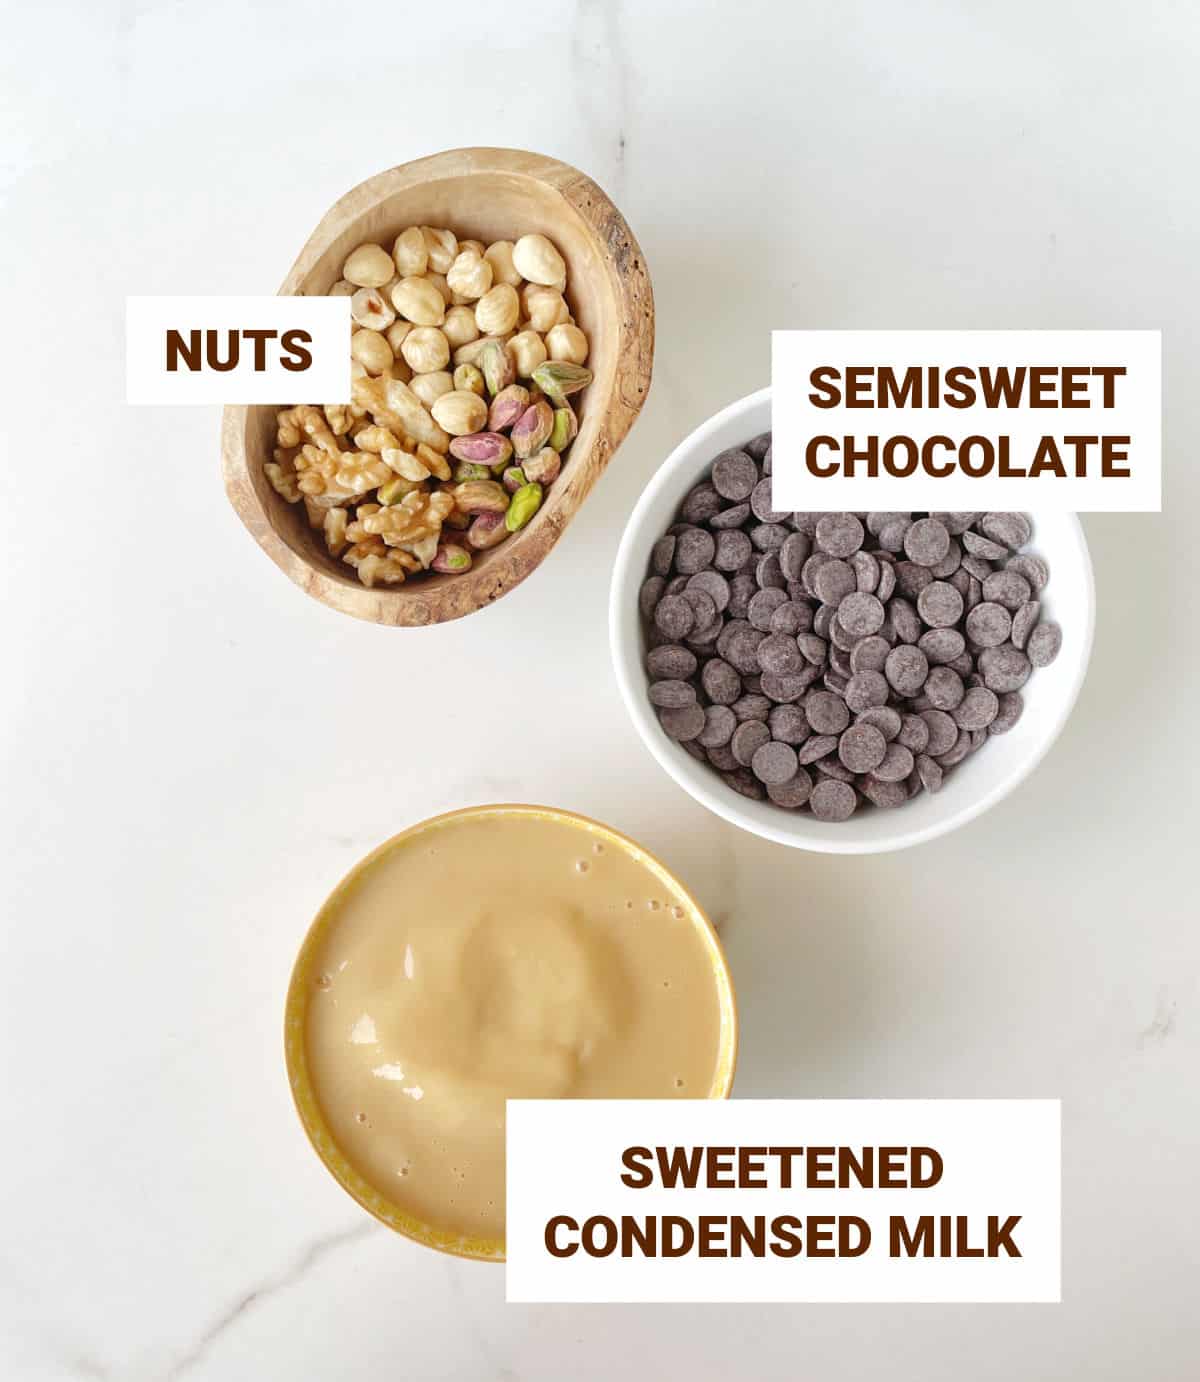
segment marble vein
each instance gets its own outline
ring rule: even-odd
[[[366,1221],[315,1240],[308,1245],[291,1265],[265,1278],[242,1295],[211,1322],[193,1343],[163,1375],[163,1382],[171,1382],[187,1373],[202,1361],[217,1341],[246,1314],[304,1279],[321,1261],[342,1248],[361,1241],[376,1231],[375,1223]]]

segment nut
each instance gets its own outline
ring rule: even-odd
[[[451,436],[461,436],[478,431],[485,426],[487,418],[487,404],[477,395],[468,391],[453,390],[439,397],[432,406],[433,420]]]
[[[328,295],[336,297],[346,296],[351,297],[357,289],[357,285],[350,283],[348,280],[342,279],[334,283],[329,290]]]
[[[503,513],[479,513],[471,522],[467,534],[467,543],[477,550],[486,550],[504,541],[509,535]]]
[[[510,435],[514,451],[518,457],[526,458],[539,452],[548,439],[553,428],[553,413],[548,404],[542,400],[529,407],[512,427]]]
[[[396,319],[387,329],[385,335],[388,344],[391,348],[394,355],[399,353],[403,340],[412,328],[412,324],[402,319]]]
[[[494,286],[476,303],[475,314],[477,326],[483,335],[502,335],[512,330],[517,324],[520,308],[520,302],[515,288],[508,284],[501,283]]]
[[[394,359],[394,353],[385,336],[374,330],[364,328],[354,332],[351,341],[351,357],[359,361],[370,373],[378,375],[391,366]]]
[[[346,508],[334,507],[325,511],[323,529],[327,549],[335,558],[341,555],[347,545],[346,531],[348,515]]]
[[[351,298],[351,317],[357,325],[376,331],[383,331],[395,320],[395,313],[385,300],[378,288],[362,287],[357,290]]]
[[[453,383],[456,390],[473,393],[483,398],[486,386],[483,372],[474,364],[461,364],[454,370]]]
[[[448,448],[449,438],[409,386],[397,380],[384,381],[384,394],[388,407],[401,421],[403,428],[415,441],[424,443],[436,451],[444,453]]]
[[[512,426],[529,405],[530,400],[528,391],[523,385],[511,384],[496,393],[489,410],[488,426],[494,433]]]
[[[382,505],[390,505],[399,501],[419,487],[419,482],[409,479],[398,474],[378,488],[377,495]]]
[[[547,359],[547,349],[540,335],[532,330],[526,330],[512,337],[508,345],[514,360],[518,376],[525,378],[531,377],[536,368]]]
[[[447,282],[453,294],[469,301],[480,299],[491,289],[493,280],[492,266],[474,249],[461,250],[446,274]]]
[[[557,249],[545,236],[538,234],[529,234],[518,239],[513,248],[513,264],[519,274],[531,283],[556,287],[565,280],[566,266]]]
[[[514,494],[528,482],[528,478],[522,468],[517,466],[510,466],[503,471],[501,482],[504,488],[510,495]]]
[[[441,330],[434,326],[416,326],[407,335],[400,349],[403,357],[416,374],[441,371],[449,361],[450,355],[449,343]]]
[[[491,472],[488,466],[469,461],[459,461],[453,469],[453,480],[458,483],[464,483],[469,481],[491,479]]]
[[[458,253],[458,243],[453,231],[422,225],[421,229],[428,253],[428,263],[431,270],[444,275],[450,267]]]
[[[544,447],[536,455],[526,460],[523,464],[524,473],[529,481],[538,483],[544,488],[553,483],[561,471],[561,459],[557,451],[550,447]]]
[[[451,390],[454,386],[451,374],[444,370],[415,375],[411,382],[412,390],[426,407],[430,407],[441,396]]]
[[[521,284],[521,276],[513,263],[513,242],[505,240],[492,242],[484,252],[484,257],[492,267],[494,284],[504,283],[515,288]]]
[[[488,340],[482,347],[476,362],[482,373],[489,393],[494,396],[514,382],[515,372],[513,361],[504,345],[496,340]]]
[[[587,359],[589,347],[587,337],[579,327],[568,323],[563,323],[554,326],[547,335],[546,344],[551,359],[581,366]]]
[[[428,266],[428,251],[423,233],[419,227],[412,226],[402,231],[393,244],[392,255],[397,273],[404,277],[424,275]]]
[[[505,515],[505,525],[510,532],[516,532],[526,525],[540,507],[543,496],[543,487],[537,483],[529,483],[519,489],[513,495]]]
[[[565,403],[554,410],[554,423],[548,445],[560,453],[574,440],[578,433],[578,424],[575,413],[569,404]]]
[[[430,477],[431,471],[424,461],[415,454],[399,448],[390,448],[381,453],[382,460],[400,477],[411,485],[421,482]],[[384,504],[395,501],[384,497],[382,487],[379,495]],[[402,491],[395,497],[402,497],[407,491]]]
[[[477,339],[479,334],[473,309],[466,306],[452,306],[445,314],[442,330],[451,347],[455,349]]]
[[[444,307],[455,305],[453,295],[443,274],[431,270],[424,275],[424,281],[434,287],[442,298]]]
[[[403,278],[392,290],[392,303],[398,313],[414,324],[425,326],[439,326],[444,321],[446,304],[437,287],[426,278]]]
[[[435,556],[431,564],[433,570],[444,573],[461,573],[469,570],[472,564],[472,557],[467,549],[457,544],[447,543],[439,543]]]
[[[482,431],[468,435],[456,436],[450,442],[450,454],[459,460],[471,462],[490,468],[506,463],[512,454],[512,445],[508,438],[496,432]]]
[[[540,365],[532,375],[533,381],[556,406],[563,406],[568,398],[586,387],[593,380],[592,372],[580,365],[557,360],[551,360]]]
[[[366,243],[353,250],[343,265],[343,279],[360,287],[379,288],[386,284],[394,277],[396,271],[392,257],[377,244]]]
[[[509,496],[500,484],[490,479],[478,479],[460,483],[454,490],[454,502],[460,511],[469,514],[480,514],[487,513],[504,514],[509,506]]]
[[[534,284],[528,284],[522,291],[521,296],[524,313],[531,328],[540,333],[545,333],[558,324],[567,321],[568,309],[562,294],[555,289]]]

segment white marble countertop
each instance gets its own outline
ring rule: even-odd
[[[1053,1379],[1193,1376],[1199,1349],[1196,1161],[1200,1153],[1200,937],[1196,924],[1197,645],[1195,548],[1200,196],[1196,9],[1163,3],[846,3],[427,5],[76,0],[42,8],[9,4],[0,71],[0,238],[4,253],[5,467],[2,858],[3,937],[0,1375],[14,1382],[397,1378],[549,1382],[652,1377]],[[433,1256],[373,1225],[333,1183],[304,1144],[281,1071],[280,1008],[293,955],[315,905],[356,857],[409,821],[455,804],[510,797],[583,809],[641,838],[691,881],[723,926],[743,1012],[742,1095],[1061,1096],[1064,1102],[1064,1304],[1038,1307],[505,1307],[501,1271]],[[770,326],[1164,327],[1168,512],[1087,520],[1098,576],[1099,624],[1091,675],[1070,725],[1045,764],[1010,800],[953,836],[901,855],[856,859],[788,853],[727,828],[680,794],[636,741],[611,680],[604,628],[607,577],[624,514],[672,442],[718,406],[766,381]],[[358,624],[309,601],[268,564],[227,507],[217,475],[217,411],[125,408],[121,338],[126,293],[272,291],[325,206],[371,172],[430,151],[477,142],[540,148],[589,170],[627,213],[651,264],[659,313],[655,386],[642,420],[546,567],[498,606],[454,626],[406,633]],[[495,739],[482,693],[524,728]],[[453,748],[439,708],[461,701]]]

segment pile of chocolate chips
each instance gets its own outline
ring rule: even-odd
[[[715,457],[709,478],[695,486],[681,504],[677,520],[655,544],[640,596],[650,696],[666,733],[715,769],[736,792],[829,821],[846,820],[864,802],[894,808],[922,791],[937,792],[947,772],[994,736],[1014,727],[1023,709],[1021,690],[1034,668],[1049,664],[1062,646],[1061,628],[1040,618],[1040,596],[1050,576],[1044,559],[1022,550],[1033,535],[1029,517],[1016,513],[796,513],[775,511],[771,502],[771,434],[767,433]]]

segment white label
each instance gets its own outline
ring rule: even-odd
[[[1052,1302],[1060,1300],[1060,1105],[1056,1100],[549,1100],[507,1103],[507,1300],[522,1302],[799,1302]]]
[[[301,400],[329,403],[349,401],[351,385],[349,343],[351,328],[348,297],[247,296],[175,297],[128,297],[126,308],[126,377],[128,404],[290,403]]]
[[[1157,331],[775,331],[772,342],[773,505],[777,510],[923,511],[1037,510],[1131,512],[1158,511],[1161,506],[1161,333]]]

